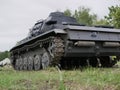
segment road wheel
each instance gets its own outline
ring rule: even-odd
[[[28,66],[27,64],[28,70],[33,70],[33,58],[34,57],[30,56],[28,58]]]
[[[26,56],[23,60],[23,70],[27,70],[27,65],[28,61],[27,63],[27,58]]]
[[[19,70],[19,59],[16,59],[15,66],[15,70]]]
[[[41,56],[39,55],[35,55],[34,60],[34,70],[40,70],[41,64]]]
[[[42,59],[42,68],[45,69],[49,66],[50,62],[50,56],[48,52],[46,50],[43,54]]]
[[[23,59],[24,58],[20,57],[19,62],[19,70],[23,70]]]

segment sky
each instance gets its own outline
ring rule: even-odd
[[[109,13],[108,7],[113,6],[120,5],[120,0],[0,0],[0,51],[10,50],[14,45],[15,47],[16,42],[17,42],[25,38],[28,34],[30,28],[34,25],[36,21],[47,18],[50,12],[53,12],[59,10],[59,11],[63,11],[67,9],[69,9],[73,11],[76,9],[78,9],[78,7],[83,6],[91,9],[91,13],[97,14],[98,16],[98,18],[102,18]]]

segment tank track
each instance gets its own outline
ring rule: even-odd
[[[53,66],[54,64],[54,66],[59,64],[62,57],[64,53],[64,44],[63,40],[59,37],[50,36],[50,37],[43,39],[37,41],[30,45],[25,45],[24,47],[17,49],[13,51],[16,54],[13,54],[14,59],[13,59],[12,63],[14,68],[17,70],[37,70],[44,69],[44,67],[42,65],[42,60],[44,63],[44,60],[47,60],[42,58],[43,56],[43,54],[47,53],[49,61],[49,66]],[[35,66],[36,65],[37,67],[37,62],[39,62],[37,69]],[[45,69],[47,67],[46,65]],[[25,60],[27,61],[24,61]],[[34,64],[35,62],[35,65]]]
[[[52,37],[50,43],[51,41],[50,47],[49,45],[48,52],[49,50],[51,57],[52,55],[52,60],[51,65],[58,65],[59,64],[62,57],[64,53],[64,47],[63,40],[59,37]]]

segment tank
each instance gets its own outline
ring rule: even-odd
[[[120,53],[120,30],[116,29],[112,27],[104,26],[88,26],[81,24],[79,24],[75,18],[66,16],[61,12],[51,12],[47,19],[37,21],[34,26],[30,29],[28,36],[24,39],[18,42],[10,51],[11,63],[15,70],[38,70],[47,68],[49,66],[56,66],[56,65],[62,68],[75,68],[83,66],[87,66],[98,67],[98,66],[103,67],[111,67],[115,64],[116,64],[119,59]]]

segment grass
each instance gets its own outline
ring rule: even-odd
[[[76,70],[64,70],[60,71],[59,69],[55,68],[52,67],[45,70],[35,71],[16,71],[14,70],[10,67],[0,68],[0,90],[119,90],[120,88],[120,68],[90,68],[92,67],[84,68],[82,71],[78,69]]]

